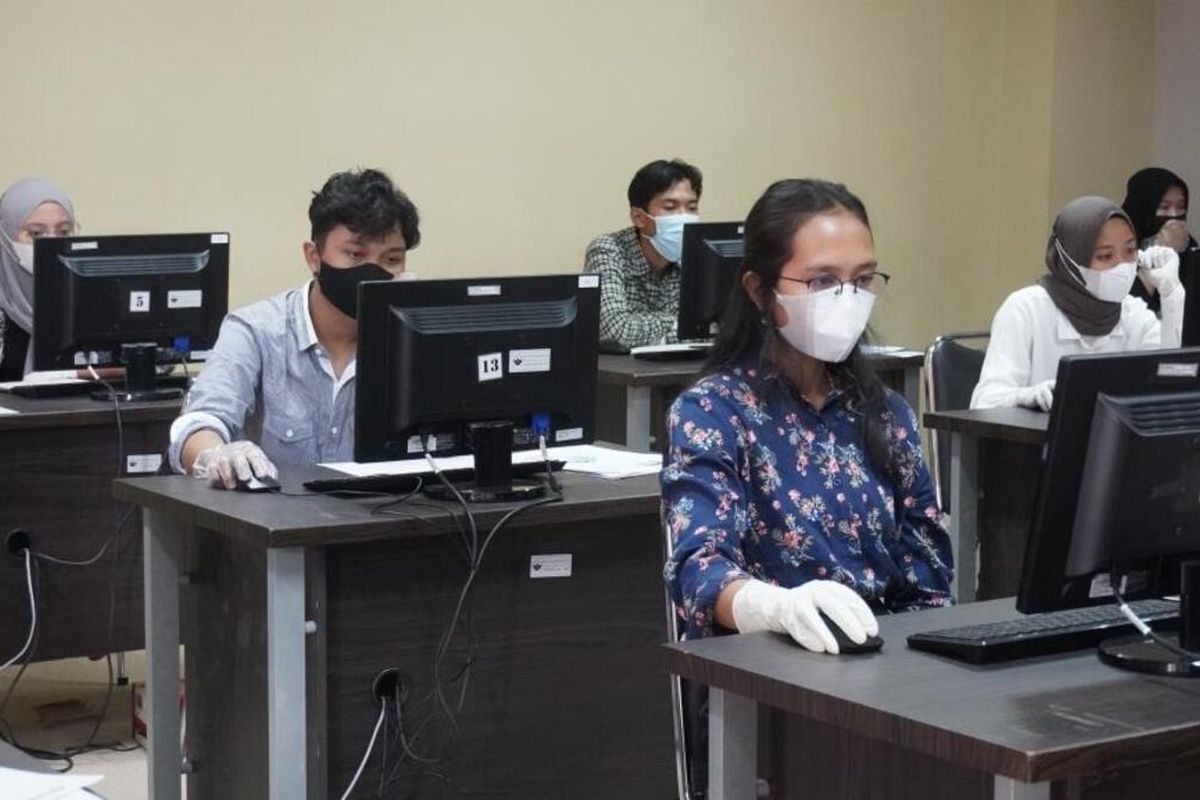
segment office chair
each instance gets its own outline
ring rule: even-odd
[[[986,350],[961,344],[962,340],[988,339],[990,332],[965,332],[948,334],[937,337],[927,349],[925,357],[925,398],[927,410],[933,412],[969,409],[971,396],[980,376]],[[950,443],[945,437],[939,437],[937,430],[930,430],[930,457],[939,507],[946,513],[950,507]]]

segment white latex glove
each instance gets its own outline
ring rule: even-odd
[[[863,643],[869,635],[878,635],[878,624],[872,612],[863,599],[849,587],[831,580],[813,580],[791,590],[755,580],[745,582],[732,601],[732,613],[739,632],[745,633],[766,630],[788,634],[798,643],[810,651],[839,654],[837,640],[817,612],[822,611],[855,643]]]
[[[1048,412],[1052,408],[1055,380],[1050,379],[1029,387],[1024,387],[1018,390],[1016,397],[1018,405]]]
[[[247,440],[240,440],[211,447],[198,454],[192,465],[191,474],[195,477],[207,480],[210,486],[216,488],[235,489],[239,480],[248,481],[255,477],[278,479],[278,473],[276,468],[259,446]]]
[[[1138,252],[1139,273],[1146,284],[1158,292],[1161,297],[1167,297],[1181,287],[1179,276],[1179,257],[1175,250],[1165,246],[1157,245]]]
[[[1183,252],[1188,246],[1190,235],[1185,221],[1180,219],[1173,219],[1166,222],[1153,238],[1153,244],[1167,246],[1178,252]]]

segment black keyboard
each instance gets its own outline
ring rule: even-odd
[[[27,383],[12,387],[9,392],[16,396],[34,399],[42,399],[87,396],[96,391],[106,389],[103,383],[89,380],[78,382],[65,382]],[[171,388],[188,389],[188,375],[172,375],[157,378],[156,388],[165,389]],[[119,393],[125,391],[126,387],[125,381],[119,379],[108,381]]]
[[[304,488],[312,492],[335,494],[339,492],[352,493],[406,494],[416,489],[418,477],[428,485],[438,482],[430,471],[416,474],[397,475],[350,476],[312,480],[304,483]],[[514,478],[529,478],[546,472],[546,462],[513,464],[512,473]],[[442,470],[442,474],[453,483],[465,483],[474,479],[474,469],[467,468]],[[553,459],[549,463],[551,472],[559,472],[564,468],[565,462]]]
[[[1136,633],[1136,629],[1120,611],[1116,603],[1023,616],[1013,619],[978,625],[928,631],[911,635],[906,639],[910,647],[977,664],[997,662],[1067,652],[1091,647],[1110,637]],[[1176,630],[1179,625],[1179,608],[1177,602],[1153,599],[1130,602],[1129,607],[1154,630]]]

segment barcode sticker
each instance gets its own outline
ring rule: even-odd
[[[162,464],[162,455],[158,453],[153,454],[131,455],[127,456],[126,463],[126,471],[130,474],[137,474],[154,473],[158,472]]]
[[[497,296],[501,295],[501,285],[472,285],[467,287],[468,296],[472,297]]]

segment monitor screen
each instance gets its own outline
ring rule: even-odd
[[[42,238],[34,244],[34,369],[39,371],[116,364],[123,344],[150,343],[186,354],[212,349],[228,307],[229,234],[203,233]]]
[[[681,341],[708,339],[716,335],[716,326],[724,310],[743,259],[743,224],[739,222],[704,222],[684,225],[682,253],[680,260],[680,299],[677,334]]]
[[[599,322],[599,275],[575,275],[363,283],[360,289],[355,446],[355,461],[364,462],[424,457],[425,452],[440,456],[469,454],[468,426],[475,422],[512,421],[514,449],[534,448],[538,443],[537,429],[545,429],[549,445],[583,444],[594,440]]]
[[[1128,576],[1127,596],[1169,593],[1178,574],[1164,557],[1200,552],[1197,497],[1186,495],[1198,483],[1200,462],[1190,449],[1200,447],[1200,429],[1193,431],[1179,409],[1193,406],[1200,388],[1200,347],[1113,355],[1069,356],[1060,361],[1035,511],[1027,544],[1017,603],[1019,611],[1031,613],[1112,602],[1109,574],[1116,562]]]

